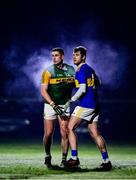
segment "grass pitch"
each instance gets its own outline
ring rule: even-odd
[[[65,179],[136,179],[136,145],[108,145],[108,149],[109,153],[113,166],[113,170],[106,172],[97,172],[93,170],[96,167],[101,163],[101,156],[97,148],[94,144],[79,144],[79,154],[80,160],[81,166],[80,164],[80,169],[72,170],[65,170],[60,168],[59,166],[61,159],[61,150],[60,145],[56,144],[52,146],[52,163],[55,165],[53,169],[47,169],[43,163],[44,161],[44,153],[42,143],[31,143],[25,142],[27,143],[0,143],[0,179],[60,179],[58,180]]]

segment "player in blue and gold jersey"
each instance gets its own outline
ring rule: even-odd
[[[68,127],[69,135],[69,140],[71,148],[71,158],[67,161],[66,166],[69,167],[77,167],[80,163],[78,158],[76,133],[75,130],[81,122],[83,120],[87,121],[89,131],[91,136],[96,143],[101,153],[103,162],[102,163],[97,169],[100,170],[109,170],[113,167],[109,159],[107,151],[105,142],[98,129],[99,108],[99,104],[97,94],[97,89],[100,84],[99,81],[98,77],[96,75],[94,70],[85,62],[86,56],[86,48],[82,46],[78,46],[80,47],[75,48],[73,53],[73,57],[74,63],[77,67],[75,78],[75,82],[76,86],[75,93],[72,97],[65,105],[65,110],[69,107],[71,103],[77,100],[79,101],[79,102],[78,106],[76,106],[71,116]]]
[[[66,116],[62,114],[63,112],[62,110],[64,105],[71,97],[72,90],[74,83],[74,81],[75,71],[73,67],[67,64],[63,63],[64,54],[63,49],[59,48],[54,48],[52,51],[52,56],[53,64],[45,70],[43,71],[42,78],[41,93],[43,97],[45,102],[44,105],[44,135],[43,142],[45,149],[45,165],[47,165],[47,167],[51,167],[51,147],[52,139],[54,131],[56,120],[59,120],[60,129],[61,137],[62,153],[62,157],[61,166],[65,166],[68,150],[68,142],[67,127],[68,121],[64,121],[66,117]],[[68,116],[70,116],[70,113],[68,109],[65,113]]]

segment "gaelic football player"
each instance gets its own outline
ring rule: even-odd
[[[63,119],[66,120],[62,113],[63,113],[62,109],[64,105],[71,97],[72,90],[74,83],[74,79],[75,71],[73,67],[67,64],[63,63],[64,54],[63,49],[59,48],[54,48],[52,51],[52,55],[53,65],[52,65],[45,70],[44,71],[42,75],[42,78],[41,93],[43,97],[45,102],[44,105],[44,133],[43,142],[45,149],[45,162],[44,162],[47,167],[52,167],[51,160],[52,159],[51,152],[51,147],[54,130],[56,121],[58,120],[59,121],[61,137],[62,154],[61,167],[65,166],[68,150],[68,142],[67,127],[68,121],[63,121]],[[70,115],[69,109],[64,113],[68,116]],[[61,114],[61,119],[60,117]],[[63,127],[62,125],[63,122]]]
[[[78,157],[77,143],[76,134],[75,130],[81,122],[83,120],[87,121],[89,131],[91,136],[97,145],[101,153],[102,157],[102,164],[96,169],[103,170],[109,170],[113,167],[109,159],[108,153],[107,151],[105,142],[98,129],[99,108],[99,106],[97,94],[97,86],[99,85],[99,81],[97,76],[96,76],[95,72],[90,66],[86,64],[85,59],[86,61],[86,48],[81,46],[74,48],[73,57],[73,59],[74,63],[77,67],[75,78],[76,88],[76,92],[72,97],[65,105],[65,110],[69,107],[71,103],[77,100],[79,100],[79,105],[75,107],[75,108],[70,119],[68,127],[69,135],[68,135],[71,148],[71,158],[67,161],[66,166],[69,167],[77,167],[80,163]]]

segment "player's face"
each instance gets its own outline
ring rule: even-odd
[[[74,52],[73,55],[73,60],[75,65],[80,65],[78,64],[82,63],[83,59],[82,61],[82,56],[80,52],[81,51],[76,51],[78,52]]]
[[[57,65],[58,64],[62,61],[64,56],[59,52],[57,51],[53,51],[51,55],[52,55],[52,57],[53,63]]]

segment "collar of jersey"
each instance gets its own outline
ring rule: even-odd
[[[80,69],[82,65],[87,64],[85,63],[80,63],[77,67],[76,71],[80,71],[78,70]]]
[[[63,67],[62,68],[58,68],[57,65],[54,64],[55,68],[62,70],[67,70],[66,64],[64,62],[62,65]]]

